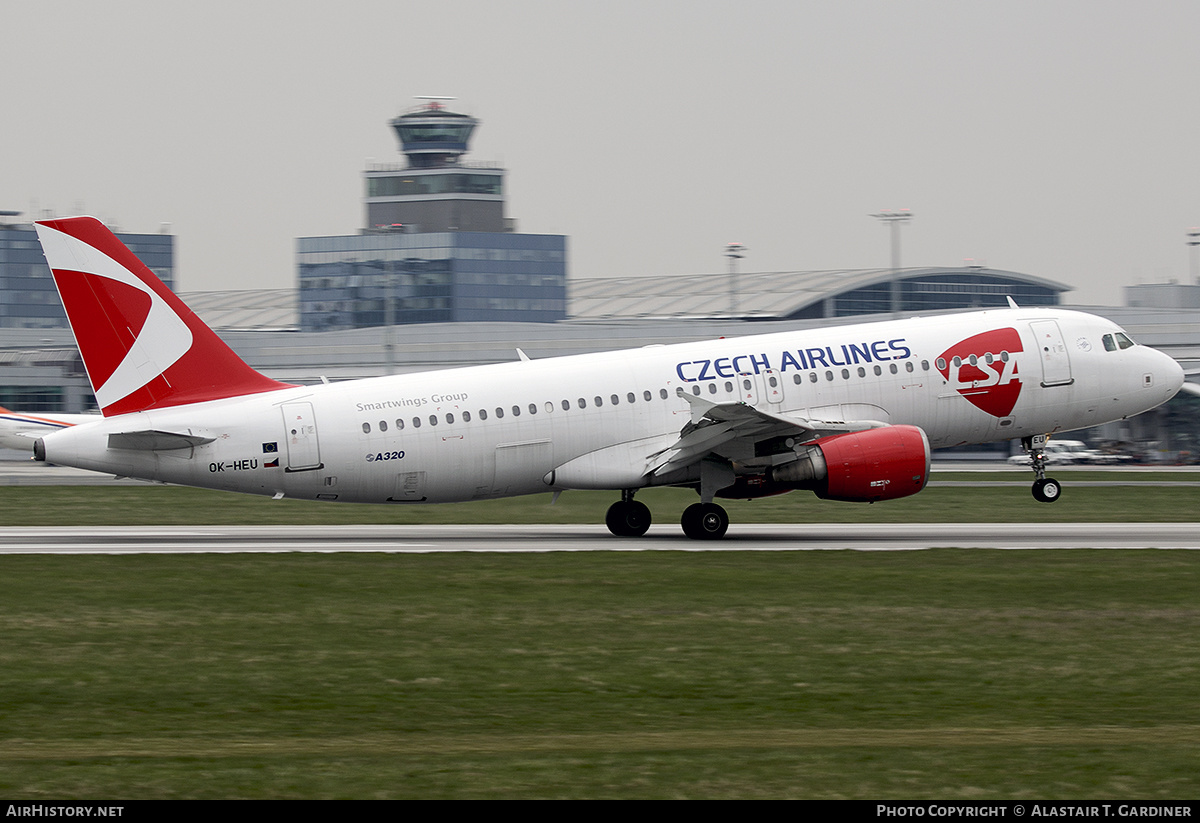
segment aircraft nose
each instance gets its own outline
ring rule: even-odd
[[[1185,375],[1182,366],[1170,356],[1160,353],[1163,362],[1158,371],[1158,377],[1160,384],[1166,386],[1169,390],[1169,397],[1174,396],[1181,388],[1185,381]]]

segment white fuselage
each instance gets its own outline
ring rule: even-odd
[[[804,421],[868,421],[919,426],[936,448],[1078,429],[1137,414],[1169,399],[1183,383],[1182,371],[1169,357],[1143,346],[1117,348],[1101,342],[1120,329],[1099,317],[1053,309],[1005,310],[845,326],[378,378],[276,391],[110,417],[43,437],[47,461],[120,475],[249,493],[357,502],[442,502],[508,496],[562,488],[634,488],[654,482],[646,476],[647,458],[675,443],[694,412],[680,391],[717,403],[743,402],[773,414]],[[163,432],[207,442],[135,447],[109,434]],[[737,450],[722,455],[737,465]]]

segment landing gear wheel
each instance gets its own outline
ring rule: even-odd
[[[1057,501],[1061,495],[1061,486],[1058,481],[1050,478],[1042,478],[1034,481],[1032,488],[1032,495],[1038,502],[1047,503],[1051,503]]]
[[[620,537],[638,537],[645,534],[651,523],[651,514],[647,506],[641,502],[628,500],[613,503],[606,512],[606,524],[611,533]]]
[[[720,505],[710,503],[706,504],[698,503],[690,506],[684,511],[681,520],[681,525],[686,536],[693,539],[719,539],[724,536],[728,528],[729,520],[727,513]]]

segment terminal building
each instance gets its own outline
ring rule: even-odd
[[[1062,294],[1072,287],[1026,274],[975,267],[775,272],[720,275],[711,274],[662,277],[606,278],[571,282],[571,316],[576,319],[629,318],[702,318],[720,316],[749,320],[813,320],[877,314],[908,314],[1006,306],[1010,296],[1021,306],[1059,306]]]

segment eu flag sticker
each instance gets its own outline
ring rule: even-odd
[[[272,442],[268,443],[262,443],[262,450],[264,454],[274,453],[278,453],[278,446],[277,442]]]

